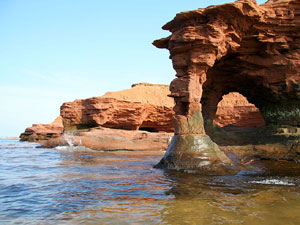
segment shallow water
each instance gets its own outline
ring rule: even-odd
[[[174,172],[169,172],[152,168],[162,158],[163,152],[98,152],[85,149],[71,148],[47,149],[36,148],[36,144],[19,142],[14,140],[0,140],[0,224],[176,224],[279,224],[300,224],[300,179],[298,165],[292,164],[291,168],[283,172],[274,174],[270,173],[259,174],[245,171],[235,176],[204,176]]]

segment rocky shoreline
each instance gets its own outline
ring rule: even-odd
[[[176,141],[168,149],[162,163],[165,167],[180,170],[188,170],[192,169],[203,173],[215,170],[217,174],[222,174],[222,164],[227,164],[229,169],[233,162],[224,156],[222,151],[214,143],[220,146],[242,146],[236,149],[246,149],[244,153],[252,152],[253,156],[260,158],[284,159],[297,161],[300,145],[300,135],[298,131],[300,126],[300,50],[300,19],[299,15],[300,5],[299,0],[270,0],[260,5],[254,0],[240,0],[233,2],[179,13],[161,28],[172,33],[167,37],[153,41],[155,47],[169,50],[173,66],[176,72],[176,76],[170,85],[171,95],[175,102],[174,112],[175,124],[174,131]],[[215,117],[221,97],[231,92],[238,92],[242,94],[259,109],[265,124],[261,130],[248,131],[244,129],[237,132],[216,128],[212,122]]]
[[[42,146],[51,147],[68,143],[64,135],[72,133],[72,143],[96,149],[131,150],[168,149],[164,157],[157,166],[170,169],[201,172],[207,174],[222,174],[226,171],[236,172],[235,165],[242,166],[261,159],[300,161],[300,50],[300,5],[298,0],[270,0],[260,6],[254,0],[240,0],[234,2],[195,10],[178,13],[173,20],[164,25],[162,29],[170,31],[172,35],[152,42],[156,47],[168,49],[177,76],[169,86],[139,83],[126,90],[108,93],[100,97],[95,97],[64,103],[61,107],[60,116],[61,120],[47,125],[34,125],[21,134],[21,141],[46,141]],[[172,142],[167,145],[173,132]]]
[[[64,103],[61,108],[61,115],[56,120],[49,124],[35,124],[20,135],[20,140],[41,143],[41,148],[53,148],[59,146],[81,146],[96,150],[108,150],[113,151],[118,150],[141,151],[149,150],[160,151],[167,150],[173,136],[173,110],[174,104],[172,98],[168,97],[169,91],[167,85],[137,84],[130,89],[108,93],[103,96]],[[220,102],[212,125],[207,124],[205,128],[212,141],[218,145],[220,149],[239,163],[249,162],[252,160],[263,159],[300,161],[300,149],[294,140],[300,133],[299,129],[276,127],[271,128],[266,125],[259,111],[254,105],[249,103],[245,97],[237,93],[228,93]]]
[[[102,96],[68,102],[62,105],[60,116],[53,122],[49,124],[33,124],[33,126],[26,129],[20,136],[20,141],[40,142],[42,147],[52,147],[69,145],[67,138],[69,138],[75,146],[82,146],[94,149],[101,150],[105,149],[114,150],[122,149],[127,150],[166,150],[174,131],[173,120],[174,113],[173,112],[174,103],[172,98],[168,97],[170,93],[169,89],[167,85],[141,83],[132,85],[132,88],[121,91],[113,92],[109,92]],[[250,104],[245,97],[237,93],[230,93],[220,102],[220,106],[213,124],[224,126],[231,124],[246,126],[259,126],[265,122],[258,117],[259,113],[253,104]]]
[[[173,135],[173,133],[162,133],[142,131],[126,130],[116,129],[112,129],[101,127],[95,127],[97,128],[92,128],[87,131],[81,131],[71,134],[66,133],[57,138],[53,138],[44,142],[40,147],[45,148],[53,148],[59,146],[73,146],[71,147],[82,146],[90,149],[99,150],[107,150],[111,151],[120,150],[137,151],[146,150],[166,150]]]

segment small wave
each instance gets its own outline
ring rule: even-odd
[[[89,148],[87,148],[83,146],[59,146],[55,147],[56,150],[65,151],[97,151]]]
[[[33,143],[22,142],[24,143],[19,142],[21,143],[11,144],[0,144],[0,149],[4,148],[8,149],[23,148],[34,148],[40,145],[41,144]]]
[[[259,184],[275,185],[293,186],[296,184],[290,182],[278,179],[264,179],[266,180],[255,181],[251,181],[248,183]]]
[[[69,146],[58,146],[56,147],[55,148],[55,149],[62,150],[69,149],[71,147]]]

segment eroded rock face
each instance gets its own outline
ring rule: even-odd
[[[203,173],[207,175],[224,175],[238,172],[239,167],[235,166],[232,162],[223,152],[219,150],[218,146],[211,140],[209,136],[205,135],[174,135],[166,153],[162,160],[154,167],[159,168],[164,168],[176,170],[183,170],[187,172],[195,172],[195,171]]]
[[[253,104],[249,103],[245,97],[240,94],[236,92],[232,92],[224,96],[220,102],[219,102],[216,114],[213,123],[219,127],[223,127],[228,125],[232,125],[242,127],[257,127],[264,126],[265,122],[258,108]]]
[[[169,132],[173,132],[173,112],[172,108],[174,104],[172,98],[168,97],[168,86],[163,85],[137,84],[139,85],[133,85],[132,89],[116,92],[110,92],[101,97],[96,97],[64,103],[61,107],[61,115],[63,119],[63,123],[66,130],[79,129],[101,126],[111,128],[130,130],[143,130],[159,132],[160,131]]]
[[[32,127],[26,128],[25,132],[20,135],[20,140],[23,141],[35,142],[39,142],[51,139],[52,138],[56,138],[60,136],[63,132],[64,128],[63,129],[62,117],[58,116],[52,123],[48,124],[33,124]]]
[[[173,80],[170,86],[171,95],[175,101],[175,135],[192,135],[196,137],[205,136],[204,123],[211,123],[215,117],[217,106],[223,95],[232,92],[238,92],[242,94],[260,110],[267,125],[300,126],[300,8],[300,0],[270,0],[262,5],[257,5],[256,0],[240,0],[235,2],[221,5],[211,6],[207,8],[179,13],[173,20],[165,25],[163,29],[168,30],[172,33],[169,37],[154,41],[154,45],[159,48],[165,48],[169,50],[177,78]],[[175,149],[191,156],[196,145],[189,144],[184,148],[175,147]],[[184,163],[181,162],[177,169],[188,167],[188,162]]]
[[[75,101],[70,103],[64,103],[62,113],[65,119],[66,131],[74,132],[78,129],[102,125],[115,128],[132,129],[130,130],[143,129],[150,131],[173,131],[172,117],[174,113],[172,109],[174,106],[173,99],[167,96],[171,93],[166,85],[157,85],[145,84],[135,84],[131,89],[115,92],[107,92],[104,96]],[[219,126],[235,125],[238,126],[259,126],[261,122],[261,116],[253,104],[251,104],[241,95],[237,93],[231,93],[231,94],[223,96],[223,100],[219,104],[218,111],[214,120],[214,123]],[[61,116],[53,124],[36,124],[26,130],[21,136],[21,141],[36,141],[41,142],[50,138],[55,138],[62,134],[63,129]]]
[[[92,149],[99,150],[166,150],[173,134],[174,133],[159,133],[143,131],[127,130],[114,129],[99,127],[93,128],[89,131],[71,135],[65,134],[57,138],[51,139],[43,143],[42,147],[51,148],[59,146],[69,146],[70,144],[74,146],[81,146]]]

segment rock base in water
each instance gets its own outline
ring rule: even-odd
[[[77,133],[70,135],[65,134],[58,138],[51,139],[45,142],[41,147],[47,148],[51,148],[59,146],[66,146],[70,145],[77,146],[83,146],[87,148],[98,150],[166,150],[173,133],[158,133],[143,131],[124,130],[116,129],[112,129],[100,127],[91,129],[88,131],[81,132],[77,131]]]
[[[162,160],[154,168],[163,168],[177,170],[182,170],[188,172],[202,173],[208,175],[218,175],[233,174],[238,172],[238,168],[223,152],[219,150],[218,146],[211,140],[209,136],[205,135],[174,135],[172,141],[166,153]]]
[[[206,131],[211,138],[219,147],[222,151],[226,152],[227,155],[234,156],[237,161],[246,162],[253,160],[259,159],[282,160],[300,162],[300,127],[268,125],[270,126],[252,128],[229,126],[221,128],[214,126],[206,126]]]

